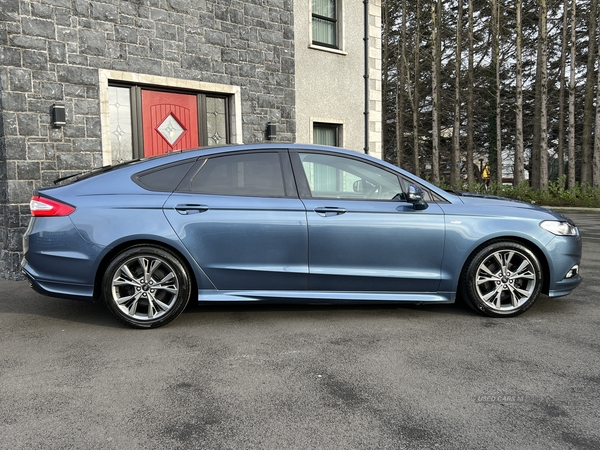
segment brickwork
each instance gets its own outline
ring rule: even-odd
[[[266,122],[277,123],[277,140],[295,141],[295,105],[293,0],[103,0],[0,0],[0,277],[17,278],[22,249],[22,236],[29,220],[28,203],[34,188],[50,185],[51,181],[66,173],[102,166],[99,81],[98,68],[236,86],[241,86],[243,142],[263,141]],[[50,121],[51,106],[57,101],[66,105],[67,123],[65,127],[52,127]]]

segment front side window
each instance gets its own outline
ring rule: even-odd
[[[300,153],[299,155],[312,198],[329,198],[367,200],[391,200],[402,192],[398,176],[373,165],[351,158],[314,153]]]
[[[327,46],[327,47],[338,48],[338,26],[336,0],[312,0],[312,38],[313,44]]]
[[[190,185],[192,193],[223,195],[273,197],[285,197],[285,192],[282,169],[279,154],[275,152],[264,152],[222,156],[208,159],[192,180]]]

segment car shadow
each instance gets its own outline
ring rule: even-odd
[[[270,315],[275,312],[277,316],[288,315],[296,320],[303,318],[309,320],[316,318],[326,319],[351,315],[355,318],[368,317],[398,315],[404,318],[419,318],[434,314],[468,318],[482,318],[494,320],[480,315],[459,299],[455,304],[425,304],[370,302],[361,303],[309,304],[282,302],[259,303],[235,302],[198,303],[192,302],[187,306],[181,317],[171,323],[176,326],[181,320],[181,325],[188,326],[196,321],[201,323],[213,316],[226,315],[225,320],[230,316],[234,318],[242,314],[246,317]],[[0,280],[0,314],[4,315],[13,314],[37,316],[101,327],[118,328],[129,328],[116,320],[102,302],[84,302],[43,296],[33,291],[25,281],[16,281]],[[551,299],[544,296],[524,315],[529,316],[532,312],[541,317],[549,315],[558,315],[568,312],[569,302],[562,302],[558,299]]]
[[[216,313],[268,313],[272,312],[281,313],[304,313],[311,314],[315,313],[344,312],[364,313],[391,312],[396,311],[400,313],[405,312],[429,314],[433,313],[460,316],[478,316],[478,314],[462,303],[448,304],[425,304],[378,302],[360,302],[312,303],[290,303],[277,301],[266,303],[232,302],[212,302],[190,303],[186,308],[183,314],[188,315]]]

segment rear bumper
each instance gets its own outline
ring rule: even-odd
[[[21,267],[21,271],[28,281],[32,289],[38,293],[47,296],[92,302],[94,298],[94,285],[81,285],[69,283],[50,281],[37,278],[34,272],[25,259],[22,260]]]

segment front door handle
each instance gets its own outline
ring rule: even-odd
[[[314,209],[315,212],[321,216],[326,217],[340,215],[346,213],[347,211],[346,209],[337,207],[319,207]]]
[[[198,204],[177,204],[174,208],[177,212],[183,215],[200,213],[209,210],[209,206]]]

